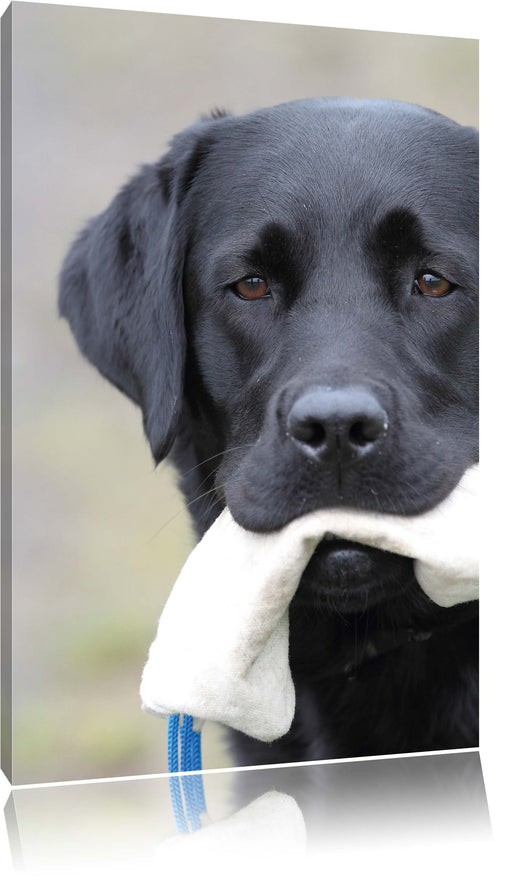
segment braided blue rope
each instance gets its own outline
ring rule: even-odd
[[[170,715],[168,722],[168,764],[169,772],[179,771],[179,715]],[[177,829],[179,833],[186,833],[188,829],[182,801],[180,782],[178,777],[174,776],[169,776],[169,783],[171,795],[172,806]]]
[[[179,715],[170,715],[168,721],[168,766],[169,772],[179,770],[179,755],[178,742],[179,720]]]
[[[201,756],[201,733],[193,728],[194,721],[192,716],[175,714],[169,717],[168,726],[168,761],[169,773],[200,771],[202,767]],[[188,776],[182,776],[170,775],[169,779],[173,811],[177,828],[180,833],[199,830],[201,826],[201,813],[206,812],[206,808],[202,778],[200,775]]]

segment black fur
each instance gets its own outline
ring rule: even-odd
[[[155,165],[144,167],[101,216],[92,221],[71,249],[61,273],[60,311],[69,321],[82,351],[111,381],[141,406],[148,440],[157,463],[170,454],[183,475],[183,488],[200,537],[227,503],[241,525],[260,532],[278,528],[303,513],[328,506],[344,505],[410,515],[430,509],[451,491],[467,467],[477,461],[477,299],[478,295],[477,133],[431,111],[402,103],[326,99],[296,102],[238,117],[222,113],[203,119],[175,138],[168,153]],[[274,762],[476,746],[477,742],[477,603],[445,611],[429,601],[415,582],[411,561],[362,546],[324,541],[310,563],[291,607],[291,665],[297,692],[297,713],[289,735],[268,746],[238,735],[234,740],[239,762]],[[350,428],[357,434],[334,456],[293,436],[290,414],[319,390],[334,392],[344,409],[346,401],[368,402],[386,417],[375,436],[367,434],[367,414]],[[268,297],[243,301],[234,287],[239,279],[257,276],[268,282]],[[422,293],[415,280],[428,271],[448,280],[452,287],[443,298]]]

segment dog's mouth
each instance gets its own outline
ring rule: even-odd
[[[410,559],[358,543],[341,539],[328,533],[318,546],[304,572],[295,597],[295,603],[327,608],[341,612],[353,612],[365,609],[402,593],[414,580],[413,564]]]

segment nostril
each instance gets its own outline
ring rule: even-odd
[[[312,448],[319,448],[325,443],[326,437],[326,432],[324,426],[320,422],[311,420],[299,423],[293,427],[293,435],[295,439],[307,445]]]
[[[349,429],[348,437],[350,442],[354,445],[360,447],[364,447],[374,442],[387,431],[388,426],[384,419],[366,419],[356,421]]]
[[[357,446],[363,446],[367,444],[373,440],[368,438],[364,430],[364,425],[362,421],[359,421],[352,426],[349,431],[349,439],[351,443]]]

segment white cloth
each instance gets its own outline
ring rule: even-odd
[[[198,718],[220,722],[263,741],[272,741],[288,731],[294,714],[295,694],[288,661],[288,606],[298,586],[302,574],[318,543],[328,533],[413,558],[417,580],[427,595],[440,606],[446,607],[478,598],[478,536],[477,499],[478,467],[472,467],[447,499],[425,515],[405,517],[345,509],[320,510],[296,519],[278,531],[260,535],[241,528],[225,509],[188,558],[164,608],[141,682],[143,709],[162,716],[182,712]]]

